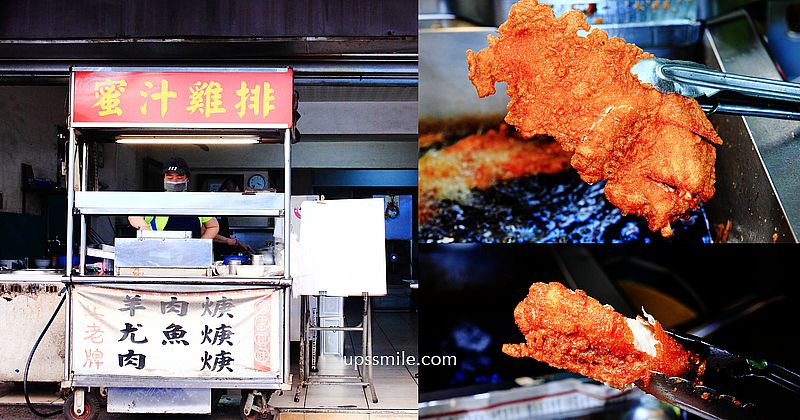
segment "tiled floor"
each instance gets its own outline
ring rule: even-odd
[[[310,385],[302,391],[298,402],[293,402],[294,390],[272,398],[269,403],[280,411],[280,418],[284,420],[305,419],[336,419],[340,418],[359,419],[417,418],[418,396],[416,366],[400,365],[382,365],[373,367],[373,377],[378,399],[378,403],[373,403],[369,391],[359,386],[347,385]],[[403,313],[373,313],[373,356],[417,356],[417,319],[415,314]],[[354,367],[345,365],[343,359],[335,356],[325,356],[320,359],[320,374],[354,374]],[[345,338],[345,356],[360,354],[361,349],[361,333],[347,332]],[[295,370],[295,381],[300,380]]]

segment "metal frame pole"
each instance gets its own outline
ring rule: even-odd
[[[74,238],[74,223],[73,218],[75,194],[74,188],[75,174],[75,168],[76,140],[74,130],[70,129],[68,153],[67,196],[67,210],[68,214],[67,220],[66,253],[67,260],[65,266],[67,275],[71,275],[72,269],[73,244]]]
[[[287,129],[284,133],[284,201],[284,270],[286,278],[291,278],[290,250],[291,220],[292,209],[291,206],[291,130]]]
[[[85,272],[87,238],[87,219],[85,214],[80,214],[80,237],[79,260],[79,274],[84,276]],[[87,142],[84,142],[81,147],[81,172],[80,191],[88,191],[88,154],[89,146]]]
[[[287,128],[284,132],[284,224],[284,250],[283,255],[284,277],[291,280],[291,266],[290,262],[291,242],[291,217],[292,213],[291,204],[291,130]],[[288,380],[290,369],[290,318],[289,314],[290,310],[289,290],[285,288],[284,325],[284,368],[286,380]]]
[[[364,360],[364,364],[361,365],[360,371],[361,381],[364,382],[368,368],[371,358],[369,358],[368,349],[368,325],[369,321],[368,304],[368,294],[363,292],[362,296],[363,300],[362,317],[361,323],[362,333],[362,348],[361,355]]]
[[[74,97],[74,73],[70,74],[70,85],[68,125],[67,164],[67,179],[65,183],[67,190],[67,223],[65,241],[66,250],[65,272],[65,276],[71,277],[72,271],[72,253],[74,223],[73,222],[73,214],[75,194],[74,190],[76,138],[74,129],[72,125],[72,101]],[[65,353],[64,380],[69,382],[71,369],[71,325],[72,319],[71,296],[71,290],[67,284],[67,297],[65,330]]]

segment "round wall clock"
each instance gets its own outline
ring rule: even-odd
[[[267,180],[263,175],[259,174],[255,174],[250,177],[248,181],[248,187],[255,190],[263,190],[267,188]]]

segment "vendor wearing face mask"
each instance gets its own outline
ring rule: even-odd
[[[192,238],[213,239],[219,233],[219,225],[215,217],[179,216],[129,216],[128,219],[131,226],[139,230],[182,231],[192,231]],[[162,172],[164,176],[164,190],[168,192],[180,192],[188,190],[189,169],[185,160],[179,157],[171,157],[166,161]]]

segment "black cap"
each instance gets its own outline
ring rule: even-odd
[[[188,175],[190,171],[188,166],[186,162],[183,158],[179,157],[170,157],[165,163],[163,167],[162,174],[165,174],[170,171],[174,171],[181,175]]]

